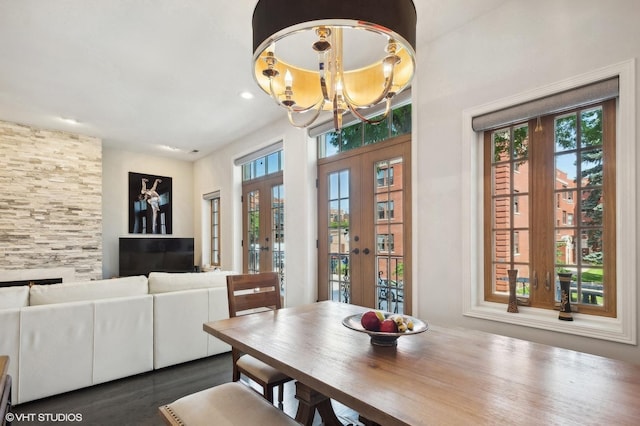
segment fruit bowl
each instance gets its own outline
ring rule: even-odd
[[[378,346],[397,346],[397,339],[402,336],[418,334],[428,330],[428,324],[425,322],[416,318],[404,314],[405,319],[410,319],[413,323],[413,330],[408,330],[404,332],[384,332],[367,330],[362,326],[361,321],[362,314],[356,314],[345,317],[342,321],[342,324],[348,328],[356,331],[365,333],[369,335],[371,344]],[[387,312],[383,312],[386,319],[394,314]]]

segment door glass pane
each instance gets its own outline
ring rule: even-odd
[[[494,293],[504,294],[508,294],[509,290],[508,281],[508,274],[507,272],[510,268],[508,264],[504,263],[497,263],[493,265],[493,281],[492,285]]]
[[[512,203],[511,203],[513,211],[513,224],[515,228],[524,228],[528,227],[529,223],[529,219],[528,215],[530,210],[529,203],[529,195],[522,195],[515,193],[511,199]]]
[[[604,253],[603,246],[603,232],[601,228],[596,228],[592,229],[586,229],[581,231],[580,238],[580,249],[581,263],[586,266],[592,267],[593,266],[602,266]]]
[[[579,294],[575,297],[580,300],[580,303],[592,305],[597,305],[602,306],[604,298],[603,273],[603,268],[599,267],[587,267],[581,268],[580,279],[580,289]]]
[[[523,264],[515,263],[513,268],[518,271],[517,276],[516,295],[520,298],[528,298],[530,295],[530,269],[528,263]],[[529,260],[527,258],[527,263]]]
[[[602,106],[597,107],[589,110],[581,111],[581,147],[585,148],[589,147],[602,145],[603,138],[602,127],[602,112],[603,114]]]
[[[571,153],[567,154],[556,155],[556,188],[558,189],[575,188],[576,184],[577,168],[577,157],[576,153]]]
[[[603,278],[605,274],[603,251],[603,238],[605,204],[603,195],[604,171],[604,153],[602,147],[602,108],[598,107],[565,116],[556,120],[555,136],[556,140],[556,169],[555,200],[556,271],[571,272],[572,276],[570,296],[572,303],[603,306],[606,296],[603,291]],[[579,138],[580,144],[575,143]]]
[[[375,238],[376,271],[375,298],[377,308],[386,311],[397,313],[404,313],[404,248],[403,244],[405,225],[403,221],[403,161],[401,157],[377,162],[375,166],[373,187],[375,192],[373,212],[376,233]]]
[[[284,232],[284,203],[285,199],[284,192],[284,185],[280,184],[272,187],[271,202],[271,228],[270,236],[272,251],[272,270],[279,273],[280,283],[281,294],[284,294],[285,255]]]
[[[556,118],[555,123],[555,152],[562,152],[575,149],[577,146],[577,115],[574,113]]]
[[[329,299],[349,303],[351,298],[349,263],[350,259],[350,210],[349,206],[350,202],[349,196],[350,174],[348,169],[328,174],[328,205],[327,211],[329,216],[327,233],[329,254],[328,252]]]
[[[517,229],[512,232],[513,240],[513,249],[514,263],[523,263],[528,265],[530,261],[529,244],[529,229]],[[518,277],[522,277],[520,274]]]
[[[576,243],[577,243],[574,229],[565,229],[561,230],[558,230],[556,237],[556,263],[568,266],[575,267],[577,263],[576,252],[577,247]]]
[[[512,206],[511,197],[499,197],[494,199],[493,215],[494,223],[493,225],[495,229],[509,229],[512,227],[511,216],[511,212]]]
[[[258,273],[260,270],[260,216],[259,212],[260,206],[260,191],[256,190],[257,191],[252,191],[247,194],[247,236],[246,241],[248,245],[248,273]]]
[[[519,163],[521,163],[528,158],[528,141],[529,143],[528,125],[524,125],[516,126],[513,131],[512,158],[512,159],[516,160],[520,160]]]
[[[503,195],[510,194],[511,190],[511,182],[512,178],[511,167],[511,163],[501,163],[494,166],[492,171],[493,175],[493,191],[492,191],[494,195]]]
[[[493,246],[493,257],[494,262],[499,263],[506,263],[510,262],[512,253],[511,246],[511,232],[507,230],[503,230],[499,231],[494,231]]]
[[[591,149],[582,151],[580,156],[581,164],[581,174],[584,186],[597,186],[603,184],[603,174],[601,169],[603,162],[603,152],[602,148]]]
[[[529,164],[529,131],[527,123],[499,130],[492,133],[492,202],[492,289],[495,294],[508,294],[508,269],[518,269],[518,296],[528,297],[530,251],[529,236],[530,219],[529,184],[530,179]]]
[[[510,158],[510,148],[511,136],[510,129],[502,129],[492,133],[492,163],[495,163],[503,161],[508,161]]]

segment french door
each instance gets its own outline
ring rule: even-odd
[[[285,270],[284,243],[284,190],[282,172],[243,183],[243,273],[254,273],[275,271],[279,273],[282,284]]]
[[[319,300],[334,300],[399,313],[411,314],[411,256],[410,237],[411,209],[410,136],[406,135],[386,141],[345,152],[330,158],[319,160],[318,173],[319,240],[318,295]]]

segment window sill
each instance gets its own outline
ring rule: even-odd
[[[471,307],[465,312],[465,316],[489,320],[562,333],[599,339],[629,344],[635,344],[635,340],[619,319],[576,313],[572,313],[573,321],[563,321],[558,319],[558,311],[522,306],[518,306],[519,313],[509,313],[505,304],[489,302],[483,302]]]

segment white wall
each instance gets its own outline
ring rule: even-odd
[[[282,121],[231,143],[214,154],[196,162],[194,170],[195,185],[194,194],[194,205],[201,207],[196,209],[194,221],[198,227],[195,231],[196,236],[202,236],[205,247],[209,247],[210,229],[209,209],[208,204],[202,201],[202,195],[215,191],[220,191],[221,208],[221,255],[222,269],[242,271],[242,239],[241,168],[234,165],[234,160],[278,141],[283,141],[284,145],[285,226],[286,262],[285,284],[286,288],[285,305],[294,305],[316,301],[316,241],[315,142],[306,140],[306,132],[292,127],[283,117]],[[208,263],[207,253],[203,253],[202,264]]]
[[[173,213],[173,232],[172,237],[194,237],[193,172],[193,163],[161,157],[155,157],[144,154],[110,149],[103,149],[102,161],[103,197],[103,278],[117,276],[119,268],[118,251],[120,237],[137,236],[128,232],[128,173],[132,172],[172,177]]]
[[[428,218],[414,225],[414,234],[418,241],[416,283],[419,288],[417,315],[440,324],[470,327],[592,353],[640,362],[640,351],[638,347],[470,318],[462,317],[461,265],[458,259],[462,246],[461,223],[468,218],[462,208],[461,175],[462,111],[630,59],[640,55],[640,46],[636,41],[640,35],[636,19],[640,14],[640,3],[635,0],[603,2],[595,0],[544,0],[536,2],[516,1],[506,2],[496,9],[419,49],[418,53],[419,87],[414,102],[418,115],[416,148],[417,156],[413,163],[418,165],[416,208]],[[429,13],[416,4],[419,15]]]
[[[462,316],[462,279],[460,258],[463,242],[461,223],[468,218],[462,208],[462,112],[467,109],[557,82],[580,74],[640,56],[640,27],[636,22],[640,12],[640,3],[635,0],[616,0],[608,2],[597,0],[542,0],[535,2],[514,0],[504,2],[494,9],[488,5],[486,14],[462,25],[452,32],[417,47],[418,70],[413,89],[414,118],[413,151],[414,218],[419,218],[413,223],[415,315],[437,324],[470,327],[639,363],[640,355],[639,347],[469,318]],[[304,133],[290,126],[284,120],[234,143],[195,164],[195,199],[198,203],[203,193],[220,190],[223,201],[222,214],[223,227],[222,244],[224,268],[241,268],[239,183],[233,180],[233,159],[282,138],[285,142],[285,163],[287,271],[287,304],[294,305],[311,302],[316,298],[316,236],[315,145],[307,141]],[[426,15],[434,12],[417,0],[419,40],[426,40],[427,29],[419,28]],[[197,210],[195,224],[202,226],[203,218]],[[200,236],[202,229],[196,229],[195,234]]]

